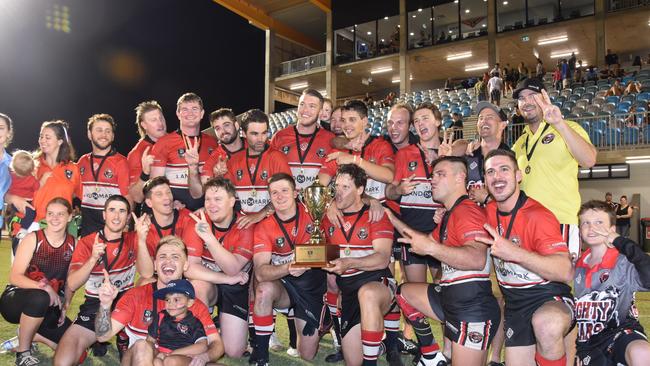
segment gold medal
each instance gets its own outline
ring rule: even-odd
[[[256,189],[252,189],[251,194],[254,198],[255,197],[257,196],[257,192]]]
[[[344,255],[346,256],[350,256],[351,252],[351,250],[349,246],[347,246],[344,250]]]
[[[99,188],[98,185],[95,185],[95,192],[98,193],[99,192]]]

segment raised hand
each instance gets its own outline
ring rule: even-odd
[[[433,219],[434,223],[438,225],[442,222],[442,219],[444,215],[446,212],[446,208],[442,207],[441,208],[437,208],[434,214]]]
[[[214,165],[213,169],[213,173],[215,177],[217,177],[224,176],[227,172],[227,158],[225,159],[221,156],[219,156],[218,159],[217,163]]]
[[[395,188],[397,188],[397,193],[400,195],[408,195],[413,192],[413,191],[418,184],[417,182],[413,182],[414,177],[415,179],[415,173],[407,178],[401,181],[399,185]]]
[[[199,162],[199,154],[198,149],[199,145],[197,137],[192,138],[184,136],[187,148],[184,155],[184,158],[188,165],[193,168],[198,166]],[[191,141],[194,140],[194,142]]]
[[[613,248],[613,242],[617,237],[618,239],[619,235],[616,231],[614,227],[607,229],[604,227],[596,227],[592,226],[591,230],[595,233],[601,236],[603,236],[603,240],[606,246],[610,248]]]
[[[110,307],[114,300],[118,296],[118,291],[116,287],[111,283],[109,275],[105,268],[103,270],[104,280],[101,287],[99,289],[98,294],[101,305],[107,308]]]
[[[562,114],[560,110],[557,106],[553,105],[548,94],[544,89],[541,94],[534,94],[533,97],[535,101],[539,106],[542,110],[545,121],[551,125],[556,125],[562,122],[563,120]]]
[[[398,238],[398,242],[410,244],[412,252],[416,254],[423,255],[429,255],[429,251],[432,246],[438,244],[433,240],[431,239],[429,235],[420,232],[409,228],[403,228],[403,237]]]
[[[481,146],[481,139],[480,137],[477,139],[475,139],[468,143],[466,151],[466,155],[470,155],[469,156],[473,155],[473,152]]]
[[[476,237],[475,240],[491,247],[491,255],[502,259],[502,260],[511,262],[516,260],[517,256],[516,255],[519,249],[513,242],[501,236],[495,228],[486,223],[484,226],[485,230],[489,233],[492,239],[485,237]]]
[[[134,228],[137,234],[139,241],[145,242],[149,231],[151,222],[150,218],[148,214],[144,213],[138,218],[132,211],[132,217],[134,221]]]
[[[149,155],[150,147],[146,147],[143,153],[141,158],[142,170],[144,174],[149,175],[151,170],[151,167],[154,161],[154,156],[150,154]]]
[[[105,243],[101,242],[100,241],[99,233],[96,233],[92,249],[91,256],[91,257],[95,262],[99,260],[101,256],[105,253],[106,245]]]
[[[438,156],[435,151],[425,147],[419,143],[418,144],[419,149],[424,152],[425,156],[425,160],[426,164],[431,165],[432,163]]]
[[[207,242],[215,238],[211,230],[211,225],[208,221],[205,215],[205,211],[198,212],[198,216],[194,213],[190,213],[189,215],[196,223],[194,228],[197,235],[205,242]]]
[[[443,156],[451,156],[452,154],[452,147],[454,135],[454,133],[453,129],[450,129],[444,132],[443,141],[440,145],[438,149],[438,155],[442,157]]]

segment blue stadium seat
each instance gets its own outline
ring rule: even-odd
[[[590,123],[587,121],[583,120],[580,124],[583,128],[585,131],[589,132],[590,130]]]
[[[650,99],[650,92],[644,92],[639,94],[638,94],[636,98],[637,102],[639,101],[643,101],[647,103]]]
[[[472,113],[472,111],[471,107],[467,106],[464,106],[462,110],[462,116],[465,117],[470,117]]]
[[[612,103],[617,104],[619,101],[619,96],[609,96],[606,98],[606,102],[608,103]]]
[[[604,131],[607,127],[607,123],[605,120],[601,119],[597,120],[592,123],[592,128],[595,129],[602,131]]]
[[[636,98],[636,97],[634,94],[631,94],[621,97],[620,101],[623,102],[630,102],[630,104],[635,102]]]
[[[623,131],[623,136],[624,144],[628,145],[637,144],[639,143],[639,128],[633,127],[625,127]]]
[[[591,141],[594,146],[600,146],[603,135],[603,134],[602,130],[598,129],[593,129],[589,131],[589,136]]]
[[[619,145],[621,140],[621,132],[620,128],[614,128],[610,127],[605,130],[605,144],[608,145]]]

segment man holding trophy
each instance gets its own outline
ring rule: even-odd
[[[393,237],[393,227],[387,217],[383,216],[379,221],[370,222],[369,207],[363,203],[362,197],[368,178],[364,170],[353,164],[339,166],[335,181],[336,193],[335,199],[337,207],[341,212],[343,218],[336,224],[325,218],[324,226],[330,245],[339,248],[340,258],[329,261],[331,266],[322,268],[337,275],[337,283],[342,293],[341,328],[343,352],[346,365],[376,365],[380,347],[384,333],[384,316],[395,306],[394,299],[396,284],[388,268],[392,251]]]
[[[320,233],[315,228],[314,222],[303,206],[296,203],[297,193],[294,179],[291,175],[284,173],[276,173],[268,180],[268,190],[275,212],[261,221],[254,229],[254,254],[253,259],[255,276],[258,282],[255,291],[255,302],[253,314],[256,336],[255,347],[250,359],[258,365],[268,365],[269,354],[268,349],[270,338],[274,328],[273,309],[294,309],[296,330],[298,335],[298,350],[300,357],[306,360],[312,360],[317,353],[320,335],[318,331],[325,319],[329,318],[329,313],[323,303],[323,297],[327,289],[325,272],[316,268],[327,264],[327,247],[322,240],[311,240],[311,233]],[[325,200],[332,197],[323,193],[314,196],[313,202],[305,204],[312,206],[309,211],[324,213]],[[301,258],[306,259],[305,263],[295,262],[297,254]],[[320,250],[321,258],[314,261]],[[317,205],[324,207],[318,210]],[[318,241],[318,245],[310,244]]]

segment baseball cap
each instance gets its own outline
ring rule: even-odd
[[[477,104],[476,108],[477,114],[478,116],[482,110],[487,108],[490,109],[499,115],[501,121],[508,121],[507,115],[502,109],[487,101],[482,101],[478,103]]]
[[[545,89],[543,82],[537,78],[527,78],[519,83],[516,88],[513,92],[513,99],[518,99],[520,92],[526,89],[531,90],[538,93]]]
[[[154,292],[154,298],[164,300],[167,294],[179,293],[188,296],[188,298],[193,299],[195,298],[195,293],[194,289],[192,285],[188,280],[182,279],[177,279],[169,282],[165,288],[161,288]]]

